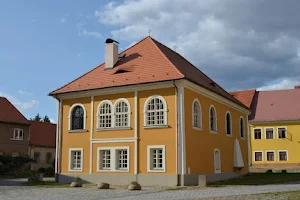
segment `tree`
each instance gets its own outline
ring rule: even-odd
[[[50,120],[48,116],[47,115],[43,118],[43,122],[47,122],[50,123]]]
[[[40,116],[39,113],[33,118],[30,118],[30,120],[34,121],[38,121],[38,122],[42,121]]]

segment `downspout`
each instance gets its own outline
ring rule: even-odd
[[[61,128],[61,120],[62,104],[61,100],[56,97],[58,96],[54,97],[57,99],[58,103],[58,109],[57,122],[56,139],[56,157],[55,162],[56,160],[55,167],[55,176],[56,182],[59,182],[59,178],[61,161]]]
[[[179,181],[178,170],[178,135],[179,125],[179,121],[178,117],[179,119],[178,111],[179,107],[178,106],[178,88],[175,83],[175,80],[173,80],[173,84],[175,88],[176,104],[176,173],[177,181],[177,185],[180,185]]]

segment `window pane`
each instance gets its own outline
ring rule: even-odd
[[[82,107],[81,106],[77,106],[73,109],[72,113],[71,124],[71,129],[74,130],[80,130],[84,128],[84,111]]]
[[[274,161],[274,152],[267,152],[267,161]]]
[[[261,129],[254,129],[254,138],[257,139],[261,139]]]
[[[267,128],[266,131],[266,139],[273,139],[273,129],[271,128]]]
[[[262,152],[255,152],[255,161],[262,161]]]
[[[165,114],[164,105],[161,99],[157,98],[153,98],[155,99],[152,99],[148,102],[146,114],[146,124],[149,125],[161,125],[165,124]]]

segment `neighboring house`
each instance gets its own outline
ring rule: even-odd
[[[300,168],[300,158],[299,154],[300,150],[300,91],[300,87],[296,85],[295,89],[285,90],[261,91],[252,90],[232,92],[231,94],[246,105],[252,109],[252,113],[249,117],[251,144],[252,168],[255,169],[263,169],[267,170],[270,169],[279,170]]]
[[[110,39],[106,40],[106,49],[105,62],[99,66],[66,85],[50,93],[59,102],[58,111],[59,118],[58,125],[56,172],[60,182],[70,182],[76,175],[87,181],[96,183],[103,181],[113,184],[126,184],[131,181],[136,180],[142,184],[151,185],[185,185],[198,184],[198,175],[207,175],[209,182],[231,178],[248,173],[248,147],[247,118],[250,113],[249,109],[234,98],[217,84],[179,54],[150,37],[149,36],[118,55],[118,43]]]
[[[43,167],[44,168],[51,167],[55,166],[53,164],[55,157],[56,146],[55,145],[56,129],[56,125],[54,124],[45,122],[29,121],[31,125],[31,130],[29,146],[30,144],[30,157],[34,159],[37,162],[31,164],[31,169],[34,170],[38,170],[38,169]]]
[[[24,156],[29,156],[29,140],[30,124],[24,116],[4,97],[0,97],[0,155],[15,156],[13,157]]]

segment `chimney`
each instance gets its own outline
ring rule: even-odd
[[[293,88],[296,89],[300,89],[300,85],[297,85]]]
[[[105,69],[113,69],[114,66],[118,60],[118,42],[112,39],[108,38],[106,41],[105,54]]]

